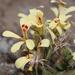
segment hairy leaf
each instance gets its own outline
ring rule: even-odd
[[[21,41],[16,43],[11,47],[11,52],[13,53],[17,52],[24,43],[25,42]]]
[[[30,39],[29,39],[27,40],[26,41],[26,45],[29,50],[30,50],[34,49],[35,45],[34,41]]]
[[[20,36],[10,31],[4,31],[2,35],[6,37],[11,37],[19,39],[22,38]]]

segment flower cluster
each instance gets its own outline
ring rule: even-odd
[[[25,47],[26,48],[21,50],[22,52],[26,51],[29,53],[26,55],[21,57],[16,60],[15,64],[18,69],[20,69],[24,70],[25,67],[28,63],[29,65],[28,70],[31,71],[32,71],[34,66],[38,68],[38,66],[40,63],[43,67],[46,61],[47,63],[48,61],[49,60],[45,59],[47,57],[44,57],[44,52],[42,51],[46,50],[50,51],[51,46],[53,46],[53,48],[56,44],[55,39],[56,39],[63,35],[67,29],[68,30],[71,26],[71,23],[67,20],[73,15],[69,15],[70,12],[75,11],[75,7],[73,6],[72,6],[68,8],[64,5],[62,5],[65,3],[63,2],[62,2],[63,4],[60,3],[58,4],[58,8],[54,7],[50,9],[54,12],[55,16],[56,17],[52,20],[48,20],[44,21],[44,14],[41,10],[35,9],[30,9],[30,11],[29,15],[26,15],[22,13],[19,13],[18,15],[20,19],[20,27],[22,31],[22,35],[23,35],[22,37],[17,34],[7,30],[3,32],[3,34],[2,35],[6,37],[9,37],[18,39],[19,41],[12,46],[11,48],[11,52],[14,53],[18,52],[23,44]],[[46,32],[47,30],[48,34],[49,32],[51,37],[47,38],[48,37],[44,36],[46,34],[45,30]],[[28,36],[30,35],[28,34],[31,34],[33,37],[32,38]],[[33,31],[33,36],[31,33],[28,33],[32,31],[31,30]],[[46,56],[48,56],[47,53]]]
[[[3,36],[8,37],[12,37],[20,40],[20,41],[16,43],[11,47],[11,51],[12,53],[16,53],[20,48],[21,46],[25,44],[28,50],[31,51],[36,49],[33,48],[37,47],[35,45],[35,40],[34,39],[30,39],[28,36],[28,32],[31,26],[34,26],[38,28],[42,28],[44,23],[43,22],[43,12],[39,10],[35,9],[31,9],[30,12],[30,14],[28,16],[23,14],[24,13],[19,13],[18,15],[20,18],[20,26],[22,30],[23,37],[20,36],[10,31],[5,31],[3,32]],[[21,68],[23,70],[24,69],[24,65],[31,61],[32,63],[33,59],[32,61],[33,57],[33,54],[28,54],[28,55],[24,57],[19,57],[21,58],[17,59],[15,63],[17,68]],[[40,39],[42,40],[38,42],[38,44],[37,48],[45,47],[49,47],[50,43],[49,39],[45,39],[47,38],[43,39]]]

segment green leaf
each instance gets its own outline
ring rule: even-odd
[[[62,49],[62,53],[64,58],[64,60],[69,61],[73,58],[72,52],[68,47],[67,49],[66,47]]]

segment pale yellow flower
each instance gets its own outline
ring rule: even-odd
[[[34,25],[34,26],[38,27],[42,27],[43,25],[43,12],[40,10],[34,9],[30,9],[30,11],[29,15],[24,15],[23,13],[19,13],[19,15],[18,15],[20,18],[20,22],[21,28],[23,24],[24,25],[28,27],[29,30],[30,26]]]
[[[30,12],[29,17],[31,21],[31,24],[37,26],[35,27],[39,27],[38,28],[43,26],[43,18],[44,20],[43,16],[44,16],[42,11],[35,9],[31,9]]]
[[[61,36],[63,33],[63,31],[69,29],[71,25],[68,21],[67,23],[65,22],[59,20],[61,19],[58,18],[56,18],[49,23],[49,28],[53,30],[54,29],[56,29]],[[64,30],[63,30],[63,29],[64,29]]]
[[[30,12],[30,14],[28,15],[24,15],[23,13],[19,13],[18,15],[20,18],[20,24],[22,31],[23,37],[21,37],[18,35],[10,31],[7,31],[3,32],[3,36],[8,37],[12,37],[22,40],[12,46],[11,51],[12,52],[14,53],[19,50],[21,46],[25,43],[28,49],[31,50],[35,47],[34,41],[30,39],[27,38],[27,32],[32,25],[35,25],[37,27],[42,27],[43,25],[43,12],[39,10],[35,9],[31,9]]]
[[[66,30],[70,28],[71,26],[71,25],[67,20],[73,15],[69,15],[70,12],[75,11],[75,7],[73,6],[72,6],[68,8],[67,8],[64,6],[60,4],[57,6],[59,6],[58,10],[56,7],[51,8],[51,9],[54,13],[56,17],[55,19],[54,17],[54,19],[50,21],[49,26],[49,28],[53,30],[54,29],[56,29],[61,36],[64,32],[64,30]]]
[[[58,8],[54,7],[53,7],[50,9],[54,12],[55,16],[59,18],[61,22],[65,22],[66,21],[71,17],[73,16],[69,14],[74,11],[75,11],[75,6],[67,7],[60,4],[59,3]]]
[[[60,36],[61,35],[65,32],[63,31],[66,30],[70,28],[71,26],[71,25],[68,21],[69,18],[73,16],[71,15],[69,15],[69,13],[75,11],[75,7],[73,6],[72,6],[68,8],[63,5],[59,4],[58,7],[59,8],[53,7],[51,9],[54,13],[55,14],[55,18],[54,19],[49,21],[48,19],[49,23],[48,21],[49,26],[48,30],[52,38],[53,42],[54,42],[54,41],[57,37],[56,33],[58,33],[53,31],[56,30],[57,30]],[[54,1],[56,0],[52,0]]]
[[[30,20],[28,16],[23,14],[24,13],[19,13],[18,15],[20,18],[20,24],[22,31],[23,32],[24,32],[28,31],[31,26]]]

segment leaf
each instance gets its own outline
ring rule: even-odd
[[[70,13],[74,11],[75,11],[75,6],[72,6],[66,9],[66,14]]]
[[[44,40],[41,40],[39,47],[49,47],[50,43],[51,42],[47,39],[42,39]]]
[[[10,31],[4,31],[2,35],[6,37],[12,37],[18,39],[22,38],[18,35]]]
[[[75,11],[75,7],[74,6],[67,8],[65,6],[59,5],[60,16],[59,14],[59,16],[60,20],[65,21],[73,15],[68,15],[69,13]]]
[[[51,9],[57,18],[58,14],[58,9],[56,7],[52,7]]]
[[[30,50],[34,49],[35,45],[33,40],[29,39],[27,40],[26,41],[26,45],[29,50]]]
[[[65,22],[66,21],[71,17],[73,16],[71,15],[60,15],[60,18],[59,16],[60,20]]]
[[[65,21],[71,17],[73,16],[71,15],[67,15],[66,14]]]
[[[27,56],[25,57],[21,57],[16,60],[15,65],[18,69],[20,69],[24,70],[24,66],[30,61],[31,61],[31,58],[28,58]]]
[[[75,52],[73,52],[72,54],[73,56],[74,61],[75,59]]]
[[[14,53],[18,51],[20,49],[21,45],[25,44],[23,43],[25,42],[21,41],[16,43],[11,47],[11,52]]]
[[[59,34],[62,35],[63,31],[61,27],[59,26],[56,27],[56,28]]]
[[[56,38],[56,36],[51,29],[47,28],[51,36],[53,43]]]
[[[69,23],[63,28],[66,30],[70,28],[71,26],[71,24]]]
[[[61,21],[65,21],[66,14],[64,13],[66,13],[66,9],[67,9],[65,6],[61,5],[59,5],[59,18]]]
[[[75,38],[73,42],[74,42],[75,45]]]
[[[67,9],[65,6],[64,6],[60,4],[59,7],[59,16],[62,15],[67,15],[65,14]]]

